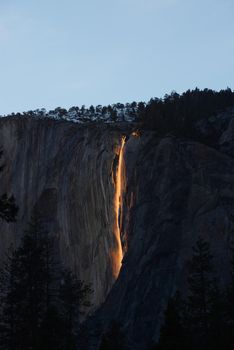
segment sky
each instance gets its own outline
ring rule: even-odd
[[[162,97],[173,90],[180,93],[188,89],[209,87],[217,90],[229,87],[234,89],[234,0],[0,0],[0,115],[40,108],[53,109],[59,106],[66,108],[84,105],[105,105],[119,102],[146,101],[153,97]]]

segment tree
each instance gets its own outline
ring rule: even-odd
[[[111,109],[110,112],[110,116],[112,121],[115,122],[117,121],[118,116],[117,115],[117,111],[115,109]]]
[[[95,109],[96,114],[101,114],[102,112],[102,105],[97,105]]]
[[[95,112],[95,109],[93,105],[92,104],[89,108],[89,112],[91,113],[92,116]]]
[[[6,221],[7,222],[12,222],[16,221],[16,217],[18,212],[18,208],[16,205],[14,196],[8,196],[5,192],[0,198],[0,217],[1,219]],[[4,168],[4,165],[1,165],[0,168],[0,172],[2,172]],[[2,149],[1,151],[0,149],[0,160],[1,160],[3,153]]]
[[[56,107],[54,111],[58,116],[60,118],[64,117],[67,113],[67,110],[65,108],[57,107],[57,109]]]
[[[198,343],[201,348],[206,346],[211,329],[211,319],[215,312],[215,303],[217,299],[215,298],[216,290],[216,286],[213,275],[214,271],[213,262],[213,258],[210,252],[210,245],[201,237],[199,237],[193,250],[193,255],[191,259],[188,263],[188,294],[186,304],[186,317],[185,324],[186,322],[191,338],[191,342],[195,345],[195,349]]]
[[[218,92],[208,89],[201,90],[197,89],[187,91],[180,95],[173,91],[171,94],[166,94],[164,98],[158,99],[157,98],[151,99],[142,111],[138,110],[136,121],[142,122],[142,126],[149,129],[153,129],[159,136],[164,135],[169,133],[178,136],[189,137],[217,147],[218,140],[224,128],[218,128],[212,127],[213,123],[209,123],[209,118],[214,116],[230,107],[234,106],[234,93],[231,89],[221,90]],[[198,121],[202,121],[210,126],[205,131],[198,127]]]
[[[89,299],[90,295],[92,291],[89,285],[85,284],[84,281],[79,280],[70,270],[64,270],[61,277],[60,292],[59,297],[61,301],[61,307],[62,317],[64,322],[66,350],[74,349],[77,336],[79,331],[78,326],[81,317],[84,313],[84,309],[91,306]]]
[[[20,246],[14,251],[8,254],[6,262],[0,273],[0,299],[1,303],[0,314],[0,348],[6,350],[37,350],[41,349],[50,350],[75,349],[75,342],[68,344],[69,335],[74,334],[75,325],[75,316],[78,314],[76,302],[78,302],[78,307],[88,305],[88,288],[84,283],[78,280],[69,272],[66,273],[66,277],[61,286],[62,276],[62,271],[61,264],[57,261],[53,235],[52,237],[44,228],[41,219],[34,215],[31,221],[28,229],[23,235]]]
[[[80,109],[80,110],[82,117],[85,113],[86,109],[85,105],[82,105]]]
[[[103,334],[101,340],[100,347],[99,345],[99,350],[122,350],[127,349],[126,340],[125,334],[124,333],[119,323],[115,321],[112,321],[109,328],[106,333]]]
[[[188,290],[183,300],[176,298],[170,299],[165,313],[165,321],[161,329],[159,342],[156,347],[157,350],[184,349],[188,349],[201,350],[206,349],[218,350],[223,347],[228,350],[233,348],[234,342],[233,332],[234,328],[234,314],[233,310],[234,296],[234,252],[233,250],[232,273],[232,280],[228,288],[226,293],[221,289],[215,275],[213,260],[208,242],[200,237],[193,248],[193,254],[188,263],[188,276],[187,280],[188,286]]]
[[[18,254],[14,251],[9,250],[9,252],[7,255],[7,260],[4,265],[1,271],[0,276],[0,312],[1,316],[0,321],[0,349],[10,349],[12,350],[16,348],[17,336],[19,331],[16,326],[18,319],[20,305],[18,301],[20,297],[19,295],[21,292],[16,293],[18,281]]]
[[[8,197],[6,193],[0,197],[0,218],[6,221],[7,222],[14,222],[16,221],[16,217],[18,212],[18,208],[15,202],[15,199],[13,195],[9,197]]]
[[[207,335],[207,345],[208,349],[217,350],[223,347],[228,350],[227,335],[227,326],[225,316],[225,294],[220,288],[217,281],[214,279],[213,286],[213,290],[211,294],[211,302],[210,317],[209,332]]]
[[[155,348],[157,350],[168,350],[181,349],[179,350],[187,349],[187,345],[186,332],[181,314],[181,308],[183,307],[181,299],[179,293],[176,293],[175,297],[170,298],[167,305],[164,316],[164,323],[161,328],[159,341]]]
[[[226,309],[227,329],[227,343],[230,344],[230,350],[232,345],[233,347],[234,341],[234,244],[232,244],[231,249],[231,279],[226,291]],[[228,345],[226,349],[229,349]]]
[[[106,114],[108,110],[106,106],[103,106],[102,109],[102,115],[105,115]]]
[[[20,246],[8,256],[6,263],[1,272],[1,294],[2,302],[1,319],[3,327],[9,328],[9,320],[7,314],[8,309],[14,310],[13,324],[10,328],[15,330],[6,336],[10,340],[4,345],[4,338],[1,333],[1,340],[3,344],[3,348],[7,349],[8,343],[15,343],[15,349],[36,349],[41,335],[41,328],[43,317],[47,313],[51,296],[51,291],[54,277],[53,264],[51,256],[53,247],[52,239],[43,228],[39,219],[35,216],[30,223],[28,229],[23,236]]]
[[[143,102],[139,102],[137,106],[137,121],[142,122],[144,120],[145,116],[145,103]]]

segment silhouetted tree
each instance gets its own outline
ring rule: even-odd
[[[44,315],[48,312],[49,304],[51,302],[52,294],[51,286],[54,278],[53,263],[51,258],[53,247],[53,243],[47,232],[43,228],[38,218],[34,217],[31,222],[28,229],[23,236],[21,244],[18,249],[9,256],[6,264],[1,272],[2,280],[1,290],[2,304],[2,312],[1,316],[3,327],[9,327],[9,322],[6,310],[10,308],[15,310],[14,325],[11,329],[14,329],[14,333],[8,333],[8,336],[1,337],[1,341],[4,343],[4,338],[11,338],[11,342],[16,342],[15,349],[36,349],[41,335],[41,326]],[[11,283],[9,288],[9,281],[14,281],[14,284]],[[7,343],[2,347],[7,349]],[[13,268],[17,265],[17,269]]]
[[[8,222],[12,222],[16,221],[16,217],[18,212],[18,208],[15,202],[15,199],[13,195],[9,196],[5,193],[4,194],[0,196],[0,218]],[[1,173],[4,169],[4,167],[3,163],[0,167],[0,171]],[[0,160],[1,160],[3,153],[2,149],[1,151],[0,149]]]
[[[111,116],[112,121],[116,122],[117,120],[117,111],[114,109],[112,109],[110,110]]]
[[[16,217],[18,212],[18,208],[15,202],[15,199],[13,195],[9,197],[8,197],[6,193],[0,197],[0,218],[8,222],[14,222],[16,221]]]
[[[119,323],[115,321],[112,321],[109,328],[107,332],[103,334],[99,348],[99,350],[127,350],[127,344],[126,337]]]
[[[7,255],[7,259],[2,268],[0,274],[0,316],[1,314],[0,323],[0,349],[8,349],[12,350],[16,348],[18,337],[19,329],[17,325],[20,319],[20,298],[22,294],[22,291],[17,289],[19,283],[18,279],[19,269],[19,264],[18,253],[14,251],[10,251]]]
[[[56,113],[57,113],[59,118],[60,118],[64,117],[67,113],[67,110],[64,108],[58,107],[53,111]]]
[[[224,291],[221,290],[216,280],[213,280],[213,288],[210,299],[211,301],[210,315],[209,326],[209,331],[207,335],[207,345],[208,349],[218,350],[223,347],[226,343],[227,339],[227,325],[225,315],[225,301],[226,303],[225,296],[226,298]],[[225,350],[229,348],[225,346]]]
[[[174,297],[169,299],[165,313],[164,318],[164,323],[161,328],[160,333],[159,343],[155,348],[155,350],[168,350],[181,349],[179,350],[187,349],[187,344],[188,340],[186,336],[186,329],[183,323],[182,314],[182,310],[183,304],[180,298],[179,292]]]
[[[227,349],[231,348],[231,346],[234,346],[234,244],[232,244],[231,249],[231,279],[230,283],[227,288],[226,293],[226,309],[225,307],[227,322],[227,328],[226,332],[227,342]]]
[[[95,109],[93,105],[92,104],[89,108],[90,113],[93,114],[95,113]]]
[[[211,349],[213,350],[218,349],[226,342],[226,326],[224,309],[224,293],[220,290],[217,282],[215,279],[213,260],[208,242],[200,237],[193,248],[193,254],[188,263],[188,291],[185,297],[181,299],[177,296],[169,300],[165,315],[165,321],[161,329],[159,342],[155,349],[159,350],[182,349],[192,349],[196,350]]]
[[[6,350],[37,350],[41,349],[56,350],[75,349],[75,327],[79,328],[77,316],[81,314],[81,306],[87,307],[90,288],[76,278],[69,272],[62,274],[61,264],[56,259],[54,239],[44,228],[41,220],[35,215],[31,221],[28,229],[23,235],[20,246],[9,254],[5,264],[0,272],[0,307],[0,348]]]
[[[107,112],[107,108],[108,107],[104,106],[102,108],[102,115],[105,115]]]
[[[199,343],[202,349],[202,343],[205,346],[210,329],[210,323],[211,315],[214,291],[213,280],[214,282],[213,274],[214,270],[213,265],[213,258],[211,254],[209,244],[201,237],[199,237],[193,250],[193,255],[191,259],[188,263],[188,286],[187,309],[187,322],[191,336],[193,339],[193,344]]]
[[[91,305],[89,299],[92,292],[90,286],[84,283],[84,281],[79,280],[70,270],[66,270],[62,273],[61,280],[59,297],[61,301],[61,310],[62,318],[64,323],[66,350],[74,349],[79,329],[78,330],[78,325],[81,317],[84,313],[85,309]]]
[[[158,135],[173,134],[177,136],[190,137],[194,139],[202,141],[206,143],[216,145],[219,134],[219,130],[215,130],[211,125],[208,135],[203,136],[201,132],[197,127],[197,123],[199,120],[206,119],[219,113],[230,107],[234,107],[234,92],[229,88],[218,92],[208,89],[201,90],[197,89],[187,91],[180,95],[174,91],[170,94],[166,94],[163,99],[154,98],[149,101],[144,108],[138,109],[137,120],[141,120],[144,128],[154,130]]]

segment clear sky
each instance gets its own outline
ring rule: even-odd
[[[174,90],[180,92],[193,87],[219,89],[229,87],[234,89],[234,0],[0,0],[0,114],[45,107],[50,109],[58,106],[68,108],[75,105],[108,104],[119,102],[146,101],[155,96],[160,97]]]

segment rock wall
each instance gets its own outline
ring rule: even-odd
[[[4,159],[6,166],[0,177],[1,191],[6,190],[14,194],[20,207],[19,218],[16,224],[0,223],[1,240],[0,253],[2,259],[9,242],[17,242],[30,217],[33,208],[40,208],[50,228],[57,236],[61,256],[64,262],[73,268],[80,277],[90,283],[94,289],[93,300],[94,308],[105,302],[93,316],[92,327],[100,326],[105,328],[112,319],[119,320],[132,344],[130,349],[141,350],[147,349],[149,343],[157,338],[164,308],[169,297],[178,289],[186,290],[186,262],[191,254],[191,250],[199,235],[210,241],[217,265],[219,275],[223,284],[229,279],[228,266],[230,241],[233,240],[234,188],[234,160],[232,156],[232,120],[220,134],[220,149],[216,149],[204,144],[169,136],[159,139],[154,133],[144,132],[140,137],[129,135],[127,128],[108,125],[97,126],[91,125],[86,126],[48,120],[16,119],[0,120],[0,145],[4,150]],[[117,154],[122,134],[128,133],[124,149],[125,179],[122,208],[121,238],[125,255],[119,277],[114,285],[110,252],[117,246],[113,233],[114,212],[113,203],[114,193],[113,172],[115,173],[118,160]]]
[[[112,231],[114,218],[113,202],[114,192],[114,186],[112,176],[112,168],[120,142],[119,134],[105,127],[83,127],[73,123],[58,122],[50,120],[20,119],[13,118],[0,120],[0,145],[4,152],[2,161],[6,164],[4,171],[0,175],[1,192],[13,193],[19,206],[19,214],[17,222],[13,224],[0,223],[1,240],[0,249],[0,256],[2,260],[6,250],[10,243],[18,244],[21,232],[25,229],[34,209],[39,210],[45,221],[50,231],[56,235],[60,253],[64,264],[68,265],[78,274],[80,278],[91,284],[91,288],[95,291],[92,301],[94,308],[101,304],[105,299],[114,282],[112,271],[112,264],[110,251],[116,249],[116,242]]]
[[[125,330],[128,337],[132,344],[130,349],[149,349],[149,344],[157,339],[164,309],[168,299],[179,289],[185,292],[187,273],[186,264],[192,253],[192,247],[200,235],[210,242],[221,283],[225,284],[229,277],[230,242],[233,238],[234,190],[234,160],[229,156],[204,144],[168,136],[162,139],[157,138],[153,133],[146,132],[140,138],[130,137],[125,147],[125,160],[127,176],[127,187],[124,204],[125,210],[125,232],[127,232],[128,249],[124,258],[121,272],[103,307],[96,315],[96,321],[103,324],[102,329],[106,327],[111,320],[118,320]]]

